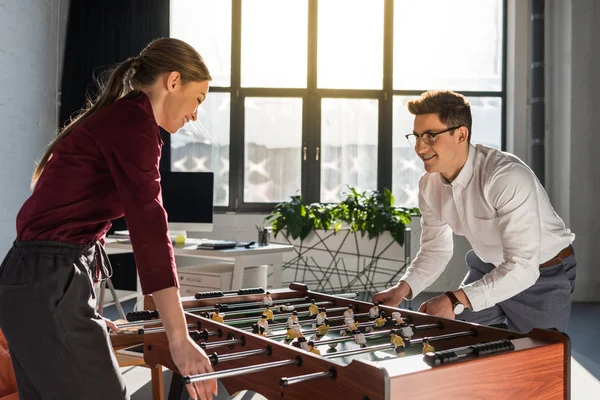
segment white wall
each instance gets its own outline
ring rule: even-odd
[[[57,126],[57,96],[60,85],[60,70],[62,66],[62,52],[68,8],[68,0],[0,0],[0,206],[0,259],[3,258],[16,236],[15,221],[16,215],[23,202],[30,195],[29,183],[35,162],[41,155],[46,145],[52,138]]]
[[[597,39],[600,35],[600,4],[594,0],[547,0],[547,50],[546,57],[548,90],[547,95],[547,157],[546,168],[548,193],[557,211],[577,236],[574,245],[578,263],[575,296],[576,301],[600,301],[600,269],[598,265],[597,248],[600,238],[600,219],[598,201],[600,197],[600,166],[598,162],[597,150],[600,145],[598,110],[600,103],[600,44]]]

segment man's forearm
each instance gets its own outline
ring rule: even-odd
[[[183,339],[187,338],[188,332],[187,326],[180,298],[179,292],[177,287],[174,286],[152,293],[153,297],[164,327],[170,344]]]

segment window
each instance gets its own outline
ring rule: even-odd
[[[256,97],[247,97],[244,104],[245,114],[244,178],[244,201],[250,203],[272,203],[287,200],[290,195],[300,191],[301,185],[302,112],[302,99],[294,98]]]
[[[191,172],[213,170],[216,182],[215,204],[224,210],[269,212],[275,204],[299,193],[308,202],[338,202],[349,186],[364,190],[391,188],[398,206],[417,206],[418,181],[424,169],[422,163],[403,136],[412,130],[413,117],[407,110],[406,103],[427,89],[451,89],[465,94],[471,102],[473,115],[472,142],[503,149],[505,141],[505,29],[506,0],[362,0],[171,0],[171,35],[186,40],[202,54],[214,77],[206,102],[201,106],[198,121],[189,123],[173,136],[170,146],[172,170]]]
[[[373,189],[372,183],[377,181],[378,100],[369,99],[323,98],[321,108],[321,142],[322,148],[320,202],[333,203],[341,201],[341,193],[347,190],[349,185],[361,190]]]

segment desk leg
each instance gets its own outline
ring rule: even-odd
[[[272,260],[273,258],[272,269],[273,267],[272,284],[273,288],[277,289],[282,287],[282,275],[283,257],[283,253],[276,254],[278,255],[273,255]]]
[[[236,257],[235,260],[233,274],[232,279],[231,290],[238,290],[242,287],[243,281],[244,269],[247,265],[246,258],[244,257]]]
[[[172,372],[172,377],[169,394],[168,396],[168,400],[181,400],[189,398],[189,394],[187,390],[184,386],[182,380],[182,376],[177,373]]]
[[[164,400],[164,384],[163,377],[162,366],[157,364],[151,370],[152,394],[152,400]]]

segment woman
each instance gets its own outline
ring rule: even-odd
[[[22,399],[127,399],[128,395],[110,346],[107,327],[117,328],[96,314],[94,285],[112,273],[102,242],[112,220],[125,214],[143,291],[153,296],[165,327],[173,360],[183,376],[213,371],[205,352],[189,338],[180,299],[172,245],[168,235],[167,218],[162,203],[159,168],[162,143],[158,126],[173,134],[188,121],[196,119],[197,108],[206,97],[211,76],[200,55],[188,44],[172,38],[163,38],[150,43],[137,57],[128,59],[115,68],[96,100],[71,121],[50,145],[38,164],[32,179],[33,192],[17,215],[17,238],[0,267],[0,326],[7,339]],[[210,399],[217,389],[216,380],[187,386],[192,398]]]

